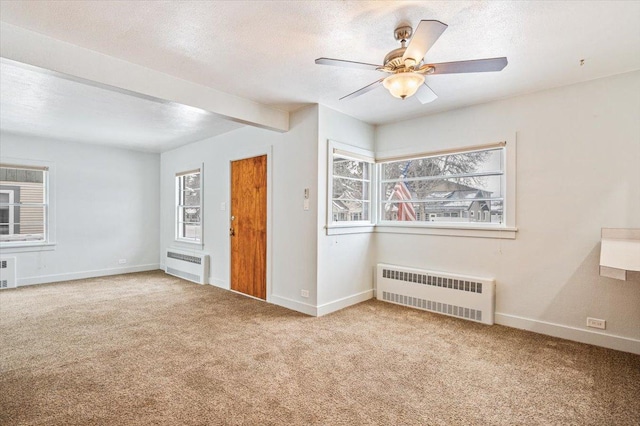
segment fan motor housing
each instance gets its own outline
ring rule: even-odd
[[[395,69],[404,67],[403,56],[406,50],[406,47],[401,47],[391,51],[385,56],[383,64],[386,67]]]

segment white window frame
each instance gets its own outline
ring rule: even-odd
[[[44,239],[41,241],[0,241],[0,248],[4,254],[27,252],[48,251],[55,250],[56,246],[56,170],[54,162],[21,158],[3,157],[0,160],[0,164],[9,168],[13,167],[20,168],[20,167],[41,169],[45,171],[44,178],[44,197],[43,201],[44,209]]]
[[[368,150],[356,147],[329,139],[328,144],[327,169],[327,206],[326,227],[328,235],[373,232],[375,224],[377,207],[376,208],[375,173],[375,160],[373,152]],[[334,155],[338,155],[358,161],[364,162],[369,164],[369,177],[368,181],[369,185],[369,219],[356,221],[335,221],[333,217],[333,165]]]
[[[174,210],[175,215],[174,220],[175,229],[174,230],[174,241],[180,243],[198,246],[202,248],[204,244],[204,199],[204,166],[202,163],[200,166],[180,171],[175,173]],[[200,239],[198,240],[181,237],[180,232],[181,221],[180,220],[180,208],[185,207],[180,204],[181,187],[180,189],[180,179],[182,176],[196,173],[200,173],[200,201],[199,205],[200,215]]]
[[[517,231],[515,220],[516,216],[516,196],[515,192],[516,186],[516,142],[515,138],[497,143],[454,148],[431,153],[407,154],[400,156],[392,156],[376,159],[377,163],[389,162],[422,157],[468,152],[488,149],[499,146],[503,146],[503,161],[504,167],[502,176],[503,196],[504,202],[503,222],[499,224],[494,224],[479,222],[446,223],[438,222],[399,222],[378,220],[376,223],[375,232],[439,235],[464,236],[514,239]],[[376,194],[381,191],[381,165],[377,164],[376,177],[377,175]],[[376,203],[376,210],[382,209],[382,203]],[[464,216],[469,217],[469,212]],[[378,218],[382,217],[378,212]]]

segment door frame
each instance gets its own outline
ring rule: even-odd
[[[270,146],[265,149],[260,149],[255,151],[247,150],[238,156],[230,158],[228,162],[227,199],[227,219],[225,236],[227,236],[228,270],[227,274],[228,280],[228,287],[230,291],[260,301],[271,303],[272,286],[272,282],[271,278],[272,274],[272,198],[273,191],[272,168],[272,154],[273,148]],[[266,155],[266,181],[267,187],[266,228],[267,232],[266,241],[266,298],[262,299],[240,292],[231,289],[231,238],[228,231],[231,226],[231,163],[234,161],[244,160],[255,157],[263,156]]]

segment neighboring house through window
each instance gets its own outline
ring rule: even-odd
[[[25,165],[5,164],[0,164],[0,242],[7,243],[47,242],[48,197],[47,190],[48,168]]]
[[[400,160],[381,162],[379,189],[380,193],[379,222],[432,222],[455,223],[484,222],[492,224],[503,224],[505,174],[504,161],[504,146],[463,152],[450,152],[439,155],[426,155],[404,158]]]

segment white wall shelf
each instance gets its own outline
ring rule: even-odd
[[[608,228],[602,228],[601,239],[600,275],[603,276],[628,281],[636,281],[640,282],[640,229]]]

